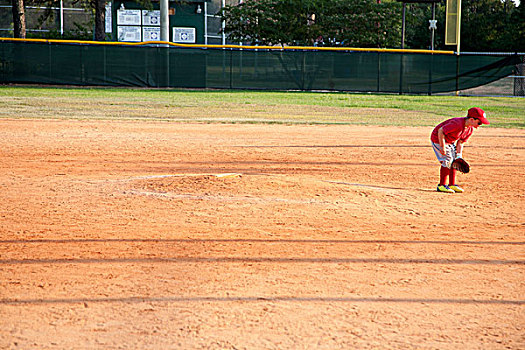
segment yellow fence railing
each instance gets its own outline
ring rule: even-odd
[[[262,46],[228,45],[181,44],[162,41],[130,42],[116,42],[94,41],[63,40],[57,39],[32,39],[4,38],[0,37],[0,41],[36,42],[43,43],[60,43],[73,44],[96,45],[122,45],[131,46],[154,45],[167,45],[175,47],[188,48],[203,48],[226,49],[268,50],[300,50],[323,51],[341,51],[370,52],[393,53],[409,53],[432,54],[454,54],[454,51],[437,50],[405,49],[366,48],[340,47],[323,47],[301,46]]]

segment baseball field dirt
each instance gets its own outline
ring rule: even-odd
[[[146,121],[1,120],[0,130],[0,349],[491,349],[525,349],[525,331],[525,129],[478,128],[462,152],[471,165],[471,173],[458,176],[465,194],[436,193],[439,168],[428,137],[432,128],[317,125],[192,124]]]

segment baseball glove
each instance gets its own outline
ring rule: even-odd
[[[457,170],[463,173],[467,173],[470,171],[470,167],[468,163],[462,158],[456,158],[453,162],[452,164],[452,168]]]

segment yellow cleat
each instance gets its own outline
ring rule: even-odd
[[[465,191],[462,188],[457,185],[449,185],[448,187],[456,193],[462,193]]]
[[[439,185],[437,187],[437,191],[439,192],[450,193],[454,193],[456,192],[449,187],[450,186],[444,185]]]

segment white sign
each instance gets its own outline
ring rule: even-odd
[[[160,10],[151,11],[143,10],[142,11],[142,24],[145,26],[160,26]]]
[[[143,41],[160,41],[160,27],[142,27],[143,33]]]
[[[429,29],[437,30],[437,20],[429,20]]]
[[[195,28],[173,27],[173,42],[178,43],[195,43],[196,41],[196,30]]]
[[[108,33],[112,33],[112,3],[110,2],[105,5],[105,32]]]
[[[117,25],[141,25],[141,10],[126,10],[118,9],[117,12]]]
[[[141,40],[141,28],[143,27],[137,26],[118,26],[118,41],[127,42],[140,42]]]

